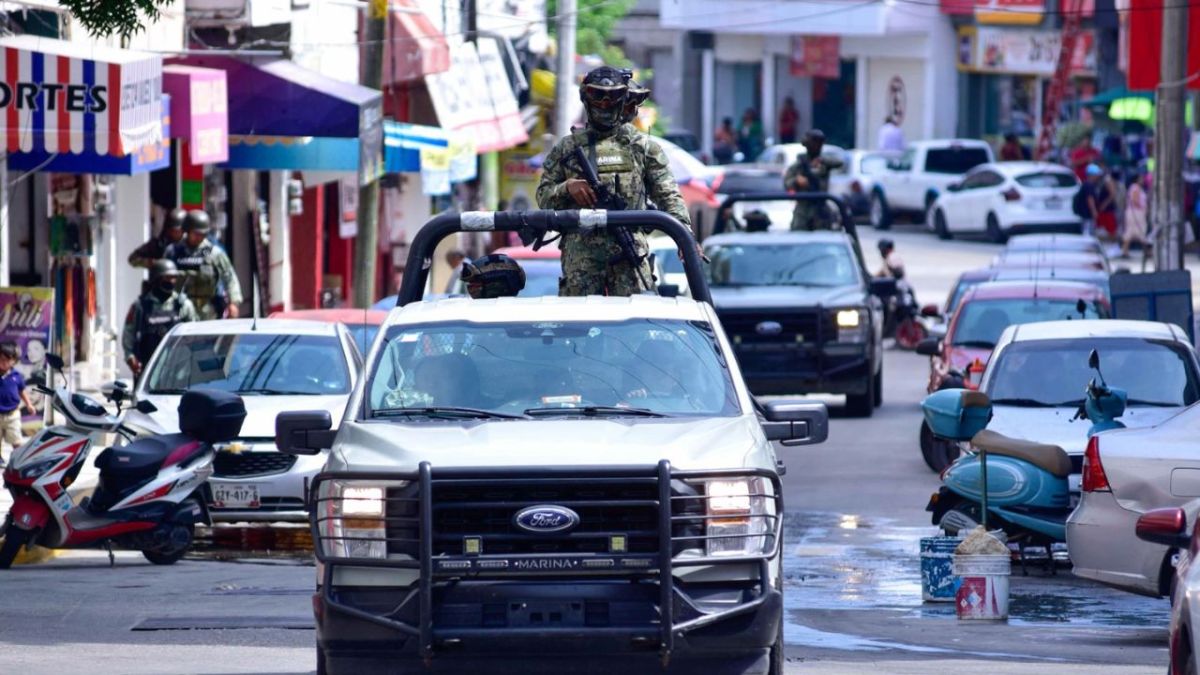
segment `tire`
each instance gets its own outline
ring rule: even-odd
[[[784,675],[786,659],[785,652],[784,631],[783,626],[784,622],[781,615],[776,641],[770,649],[769,675]]]
[[[935,437],[927,423],[923,421],[920,430],[920,445],[923,458],[929,468],[934,472],[939,474],[957,459],[961,453],[959,447],[955,444]]]
[[[882,366],[875,377],[874,394],[874,406],[877,408],[883,405],[883,371]]]
[[[190,549],[194,538],[194,525],[187,528],[187,544],[169,551],[164,551],[142,550],[143,556],[151,563],[157,565],[173,565],[185,556]]]
[[[875,406],[874,402],[876,397],[875,388],[878,377],[872,376],[867,379],[867,389],[865,393],[855,395],[850,393],[846,397],[846,410],[848,414],[854,417],[860,417],[865,418],[870,417],[873,413]]]
[[[3,545],[0,548],[0,569],[9,569],[12,565],[16,557],[21,550],[29,541],[32,533],[27,530],[11,526],[6,529]]]
[[[934,230],[937,237],[941,240],[948,240],[952,239],[952,235],[948,229],[948,227],[943,210],[939,208],[934,214]]]
[[[898,323],[895,329],[895,337],[897,346],[906,350],[912,351],[927,335],[924,327],[914,319],[910,317]]]
[[[881,191],[877,190],[872,193],[869,208],[869,221],[873,228],[877,230],[888,230],[892,223],[892,216],[885,197]]]
[[[924,209],[921,222],[925,223],[929,222],[929,218],[934,204],[937,198],[937,193],[931,192],[926,194],[924,202]]]
[[[987,237],[992,243],[1002,244],[1006,242],[1008,237],[1000,227],[998,220],[994,213],[989,213],[987,217],[986,226]]]
[[[328,671],[324,652],[318,645],[316,648],[316,675],[328,675]]]

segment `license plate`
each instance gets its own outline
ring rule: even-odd
[[[1045,203],[1046,210],[1058,210],[1062,208],[1064,203],[1061,199],[1057,198],[1048,198]]]
[[[212,482],[213,506],[217,508],[259,508],[261,504],[259,494],[258,485],[253,484],[231,483]]]

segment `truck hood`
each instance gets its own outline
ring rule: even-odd
[[[275,434],[275,419],[279,412],[295,410],[324,410],[329,412],[336,428],[344,413],[349,394],[329,396],[279,396],[247,395],[242,397],[248,414],[241,429],[240,438],[273,438]],[[153,403],[159,409],[148,416],[144,416],[136,411],[130,411],[130,420],[136,422],[133,416],[147,417],[168,433],[177,433],[179,429],[177,408],[181,397],[177,395],[147,395],[140,397]]]
[[[756,416],[744,415],[739,417],[666,419],[626,418],[551,420],[491,420],[467,423],[434,421],[423,422],[379,421],[343,423],[327,466],[328,470],[383,471],[415,471],[421,461],[429,461],[435,470],[439,467],[529,466],[533,467],[654,465],[663,458],[679,469],[774,468],[773,452],[764,438]]]
[[[713,304],[718,311],[727,310],[769,308],[785,308],[790,309],[809,306],[831,306],[862,305],[865,293],[861,287],[854,285],[833,287],[776,286],[710,287]]]
[[[995,405],[993,409],[993,417],[987,428],[1007,436],[1061,446],[1069,455],[1083,455],[1088,440],[1087,433],[1092,423],[1086,419],[1070,422],[1077,409],[1073,407],[1045,408],[1027,408],[1011,406]],[[1129,407],[1123,416],[1118,419],[1129,428],[1138,428],[1154,426],[1179,413],[1183,408],[1147,407]]]

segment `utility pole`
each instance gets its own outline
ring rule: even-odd
[[[1158,271],[1183,268],[1183,255],[1184,227],[1188,226],[1183,217],[1184,194],[1183,190],[1184,112],[1188,19],[1188,0],[1165,0],[1162,12],[1161,78],[1156,94],[1157,120],[1155,135],[1155,158],[1152,208],[1153,230],[1157,233],[1154,243],[1155,266]]]
[[[370,307],[375,300],[376,263],[378,258],[378,221],[379,185],[377,177],[371,177],[370,182],[359,188],[359,198],[357,206],[357,232],[354,258],[355,268],[353,299],[355,307]],[[388,11],[388,0],[370,0],[367,10],[360,82],[363,86],[376,90],[382,90],[382,75],[384,59],[384,44]]]
[[[555,134],[559,139],[569,135],[571,120],[569,114],[571,107],[572,96],[576,94],[575,79],[575,55],[577,6],[576,0],[560,0],[557,7],[559,12],[557,41],[558,55],[555,102]]]

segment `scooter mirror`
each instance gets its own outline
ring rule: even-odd
[[[1100,361],[1098,352],[1095,348],[1090,351],[1088,363],[1090,369],[1099,369]]]
[[[55,354],[46,354],[45,359],[48,365],[55,370],[62,371],[65,365],[62,357]]]
[[[920,314],[925,317],[936,317],[940,316],[940,312],[936,304],[926,304],[920,309]]]

